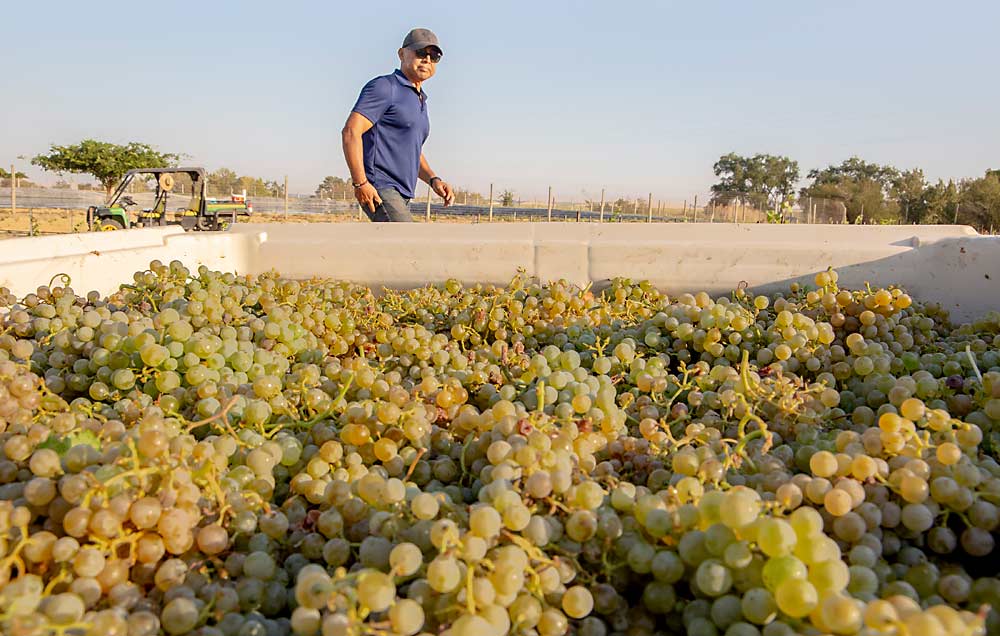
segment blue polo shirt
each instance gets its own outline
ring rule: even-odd
[[[392,74],[376,77],[365,85],[353,109],[373,123],[373,127],[362,136],[364,169],[367,178],[376,189],[395,188],[404,198],[413,198],[417,183],[422,145],[428,136],[430,127],[426,104],[427,96],[425,91],[418,91],[399,69]]]

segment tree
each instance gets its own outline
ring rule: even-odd
[[[87,139],[78,144],[66,146],[51,145],[48,155],[39,155],[33,158],[31,163],[47,171],[63,173],[90,174],[104,187],[106,193],[109,197],[114,188],[128,170],[140,168],[160,168],[174,166],[181,155],[170,153],[163,153],[146,144],[135,142],[122,145]]]
[[[267,184],[264,179],[259,177],[241,176],[237,182],[235,191],[242,192],[246,192],[248,196],[257,196],[258,193],[265,193],[267,190]]]
[[[14,177],[17,181],[17,187],[29,187],[34,185],[27,181],[27,176],[25,173],[15,170]],[[6,187],[11,187],[11,173],[1,168],[0,169],[0,183]]]
[[[349,192],[353,196],[353,187],[350,181],[336,176],[326,176],[316,189],[315,194],[318,198],[337,199],[343,199],[347,197]]]
[[[279,196],[284,186],[278,187],[275,181],[268,181],[259,177],[241,176],[232,169],[222,167],[208,174],[208,195],[216,197],[228,197],[233,194],[246,192],[249,197],[262,196]]]
[[[887,191],[899,176],[899,171],[891,166],[881,166],[877,164],[867,162],[855,156],[844,161],[839,165],[832,165],[822,170],[818,169],[811,170],[807,176],[817,184],[839,183],[846,179],[857,181],[869,180],[878,184]]]
[[[842,201],[846,207],[848,222],[869,221],[880,222],[900,220],[900,206],[893,196],[893,186],[903,184],[899,180],[901,176],[897,168],[866,162],[856,156],[828,168],[811,170],[807,176],[814,181],[800,192],[800,197],[805,198],[831,199]],[[907,178],[906,187],[910,186],[917,176],[910,174]],[[922,172],[918,175],[922,181]]]
[[[719,205],[729,205],[735,202],[746,203],[758,208],[771,209],[791,199],[795,185],[800,176],[798,163],[787,157],[764,154],[758,154],[748,157],[730,153],[721,157],[712,168],[719,181],[711,187],[713,203]]]
[[[227,196],[236,191],[239,180],[237,173],[231,169],[223,167],[212,172],[207,175],[209,194],[213,196]]]
[[[955,211],[960,203],[958,187],[951,179],[946,183],[939,179],[937,184],[931,185],[926,189],[925,196],[927,203],[927,212],[921,222],[931,224],[946,224],[953,223],[955,218]]]
[[[499,202],[501,207],[511,207],[514,205],[515,195],[514,191],[508,188],[502,191],[499,195]]]
[[[928,185],[921,169],[911,169],[901,173],[892,181],[891,192],[899,208],[901,219],[906,223],[923,223],[929,212],[928,199]]]
[[[609,208],[612,214],[618,213],[619,214],[632,213],[635,203],[636,199],[629,198],[629,199],[619,197],[619,198],[614,201],[609,203]]]
[[[988,171],[983,177],[962,181],[959,193],[959,207],[958,222],[967,223],[983,229],[1000,227],[1000,175],[993,171]]]

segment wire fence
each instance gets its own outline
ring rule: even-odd
[[[426,189],[410,203],[411,214],[417,221],[460,220],[468,222],[553,221],[610,222],[779,223],[814,224],[845,224],[906,223],[906,214],[884,219],[863,208],[849,211],[845,202],[837,199],[803,197],[790,204],[776,204],[770,210],[742,199],[738,193],[717,193],[696,196],[680,202],[655,200],[650,193],[644,197],[608,195],[603,191],[600,199],[577,201],[557,201],[550,191],[547,200],[512,201],[510,195],[487,197],[460,191],[453,206],[444,207],[441,199]],[[106,196],[103,191],[32,187],[17,187],[15,202],[10,187],[0,187],[0,232],[30,233],[34,227],[37,233],[85,231],[83,211],[88,207],[105,204]],[[266,220],[275,220],[274,215],[318,215],[334,220],[366,220],[358,203],[342,192],[329,197],[290,194],[286,197],[248,196],[255,215],[263,215]],[[993,228],[983,224],[978,210],[957,204],[947,218],[934,219],[930,222],[968,224],[993,234]],[[38,227],[35,218],[44,210],[65,212],[66,219],[56,231]],[[168,212],[186,209],[191,194],[182,190],[169,194]],[[154,207],[155,194],[151,191],[140,191],[130,194],[141,210]]]

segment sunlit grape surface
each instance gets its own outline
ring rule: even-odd
[[[695,636],[887,635],[960,636],[1000,633],[1000,552],[996,548],[1000,511],[1000,313],[963,326],[883,280],[859,290],[842,289],[835,271],[818,273],[813,284],[766,297],[741,288],[722,298],[700,293],[669,297],[646,282],[617,279],[599,291],[517,277],[505,286],[469,286],[455,281],[408,291],[373,289],[345,282],[231,274],[155,262],[110,297],[75,289],[60,275],[22,299],[0,289],[0,631],[10,636],[278,636],[502,636],[689,634]]]

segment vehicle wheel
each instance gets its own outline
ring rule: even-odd
[[[98,221],[97,227],[99,231],[115,231],[124,229],[123,224],[118,219],[106,218]]]

